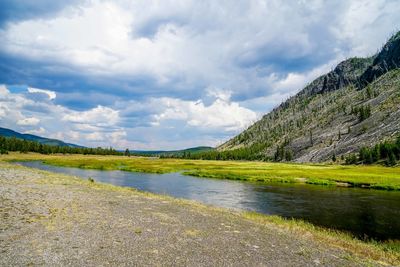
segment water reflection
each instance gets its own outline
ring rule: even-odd
[[[37,161],[32,162],[22,162],[18,164],[41,169],[69,174],[85,178],[92,177],[97,181],[109,183],[120,186],[134,187],[140,190],[169,195],[176,197],[190,199],[213,205],[229,208],[256,211],[262,213],[302,219],[323,226],[348,231],[362,238],[369,237],[382,240],[389,239],[400,239],[400,192],[391,192],[374,190],[304,185],[270,184],[223,180],[209,179],[185,176],[178,173],[162,174],[153,174],[118,171],[104,171],[62,167],[46,165]]]

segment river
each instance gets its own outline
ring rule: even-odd
[[[360,238],[372,238],[377,240],[400,239],[400,192],[354,188],[347,188],[301,184],[265,183],[260,183],[202,178],[186,176],[179,173],[157,174],[117,171],[105,171],[53,166],[45,164],[39,161],[19,162],[18,164],[43,170],[72,175],[84,178],[92,177],[96,181],[122,186],[133,187],[139,190],[168,195],[175,197],[189,199],[212,205],[239,210],[255,211],[260,213],[304,220],[320,226],[349,232]]]

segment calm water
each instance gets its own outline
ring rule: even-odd
[[[255,183],[246,182],[199,178],[182,175],[178,173],[164,174],[154,174],[117,171],[106,171],[50,166],[38,161],[32,162],[20,162],[19,164],[30,167],[78,176],[85,178],[92,177],[97,181],[109,183],[120,186],[134,187],[140,190],[169,195],[176,197],[190,199],[222,207],[254,211],[262,213],[302,219],[321,226],[348,231],[361,238],[372,238],[380,240],[393,239],[400,239],[400,192],[349,188],[328,187],[311,185],[294,185]]]

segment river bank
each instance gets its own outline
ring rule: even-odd
[[[108,265],[201,265],[206,266],[219,265],[253,266],[257,265],[280,266],[345,266],[400,264],[399,253],[387,250],[387,246],[365,243],[353,239],[346,235],[320,229],[304,223],[250,213],[239,213],[202,205],[189,201],[141,192],[135,190],[83,180],[79,178],[22,167],[0,162],[0,228],[0,265]]]
[[[282,163],[227,161],[192,160],[174,159],[167,159],[136,157],[110,156],[75,155],[44,155],[32,153],[23,154],[19,153],[11,153],[8,155],[2,155],[0,158],[7,161],[40,160],[55,166],[75,167],[88,169],[111,170],[119,170],[135,172],[160,173],[181,172],[186,175],[208,178],[266,182],[303,183],[333,186],[369,188],[383,190],[400,190],[400,167],[387,167],[376,165],[371,166],[355,165],[304,164]]]
[[[252,211],[268,215],[274,215],[306,221],[318,226],[347,232],[362,240],[371,239],[380,241],[393,240],[400,240],[400,210],[393,207],[400,207],[400,191],[394,191],[353,188],[313,185],[302,183],[288,183],[258,182],[238,180],[205,178],[183,175],[178,172],[166,173],[165,174],[92,169],[71,167],[64,167],[45,164],[41,161],[24,161],[12,163],[24,166],[52,172],[81,177],[86,179],[91,178],[98,182],[102,182],[119,186],[129,187],[148,192],[166,195],[177,198],[187,199],[219,207],[244,211]]]

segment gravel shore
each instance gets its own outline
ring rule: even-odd
[[[0,162],[0,266],[35,266],[39,265],[52,266],[243,266],[363,266],[368,262],[355,257],[341,249],[315,240],[309,235],[298,235],[278,225],[259,223],[246,218],[239,213],[206,206],[187,201],[149,194],[128,189],[86,181],[79,178],[36,170]]]

